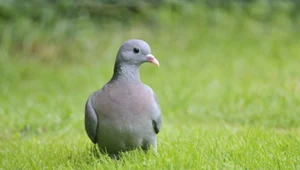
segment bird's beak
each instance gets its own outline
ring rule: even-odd
[[[146,55],[148,62],[150,62],[157,66],[159,66],[159,61],[151,54],[147,54],[149,55]]]

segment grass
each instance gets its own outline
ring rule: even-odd
[[[181,16],[162,10],[158,14],[162,18],[158,25],[147,26],[134,24],[126,29],[114,24],[100,28],[85,20],[72,21],[60,20],[51,28],[23,19],[2,27],[3,32],[0,49],[0,104],[0,149],[0,168],[5,169],[300,169],[300,94],[300,73],[299,66],[300,60],[299,35],[287,18],[276,20],[272,23],[267,24],[238,15],[230,15],[221,11],[217,12],[215,25],[211,26],[207,21],[206,11],[195,13],[187,13]],[[160,62],[161,66],[157,68],[149,64],[142,65],[141,74],[143,82],[151,86],[159,99],[163,112],[163,126],[158,138],[159,157],[138,150],[124,154],[121,160],[115,161],[94,151],[92,145],[84,131],[83,118],[84,105],[89,94],[103,85],[111,77],[113,64],[118,47],[127,39],[136,37],[144,39],[151,45],[153,53]],[[198,17],[199,22],[195,22]]]

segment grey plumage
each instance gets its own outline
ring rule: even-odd
[[[99,90],[91,94],[86,102],[85,111],[85,127],[87,134],[92,142],[98,145],[99,149],[110,154],[117,154],[122,151],[128,151],[140,147],[144,150],[148,150],[151,145],[156,152],[156,134],[158,134],[160,130],[162,122],[161,110],[155,95],[151,88],[140,81],[139,70],[139,66],[145,62],[150,62],[156,65],[159,65],[158,61],[151,54],[151,50],[148,44],[142,40],[134,39],[125,42],[120,48],[117,55],[114,68],[114,73],[110,81]]]

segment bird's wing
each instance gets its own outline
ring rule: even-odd
[[[158,134],[161,128],[162,120],[161,109],[155,94],[154,92],[153,95],[157,106],[159,109],[157,110],[159,110],[158,114],[154,114],[154,117],[152,121],[154,129],[156,134]]]
[[[161,109],[159,103],[155,94],[152,89],[148,86],[147,87],[150,91],[152,96],[153,96],[154,99],[153,104],[153,111],[151,116],[152,120],[153,127],[156,134],[158,134],[161,128],[162,122],[162,118]]]
[[[97,115],[93,107],[92,106],[92,101],[94,93],[90,95],[86,103],[85,110],[85,128],[88,135],[90,139],[93,143],[97,143],[97,132],[98,120]]]

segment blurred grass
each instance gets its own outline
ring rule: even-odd
[[[212,11],[202,5],[190,6],[186,8],[184,13],[178,13],[161,7],[156,13],[158,21],[154,24],[132,21],[131,25],[125,26],[115,22],[95,23],[87,18],[69,19],[60,19],[49,25],[33,21],[27,18],[21,18],[8,24],[1,25],[0,66],[0,130],[0,157],[1,161],[0,168],[9,169],[44,169],[48,168],[77,169],[95,168],[108,169],[138,169],[142,168],[149,169],[155,167],[159,169],[197,169],[201,168],[224,169],[297,169],[300,165],[299,151],[300,73],[299,68],[300,56],[298,24],[282,12],[268,22],[250,17],[238,10],[229,13],[221,9]],[[83,129],[84,104],[89,94],[93,91],[102,87],[111,76],[116,53],[120,45],[129,38],[140,38],[145,40],[152,46],[152,52],[161,63],[159,68],[146,64],[141,67],[141,77],[143,82],[151,86],[158,97],[163,111],[164,121],[162,132],[159,136],[159,160],[150,154],[145,155],[139,152],[133,152],[125,155],[124,161],[115,162],[103,156],[95,157],[89,150],[91,144]],[[252,10],[259,10],[255,6]]]

